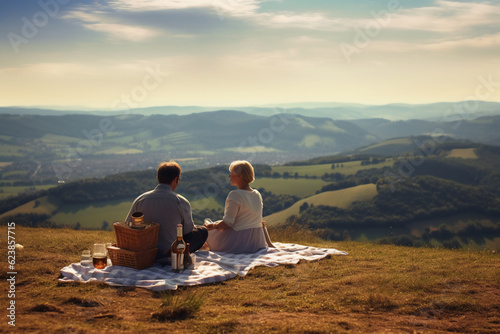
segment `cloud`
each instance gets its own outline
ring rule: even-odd
[[[416,8],[402,8],[393,14],[387,26],[392,29],[414,30],[455,33],[477,27],[490,27],[499,25],[498,14],[500,11],[500,5],[487,2],[483,3],[479,3],[446,1],[436,1],[436,6]]]
[[[81,25],[87,29],[103,33],[108,36],[111,40],[123,40],[137,42],[144,41],[161,34],[159,30],[148,27],[121,23],[118,19],[113,17],[109,12],[102,10],[97,10],[96,8],[88,6],[84,6],[70,12],[63,16],[64,19],[74,21]]]
[[[500,10],[500,3],[484,2],[462,2],[438,0],[431,5],[415,8],[405,8],[401,6],[391,13],[387,11],[381,11],[377,13],[371,12],[371,18],[356,19],[353,23],[353,29],[350,35],[351,41],[346,40],[342,41],[355,45],[387,55],[394,53],[432,52],[452,52],[472,50],[480,51],[476,57],[491,58],[492,53],[500,48],[500,22],[497,17]]]
[[[353,17],[340,17],[324,12],[296,12],[290,11],[266,12],[248,11],[246,17],[263,26],[274,28],[303,28],[321,31],[344,31],[349,30],[356,26],[361,27],[372,24],[376,22],[384,28],[403,31],[412,30],[454,34],[468,30],[473,31],[478,28],[495,29],[500,27],[498,16],[500,9],[500,4],[489,2],[462,2],[438,0],[431,6],[405,8],[402,4],[394,8],[383,8],[378,11],[366,11],[365,18]]]
[[[109,2],[109,5],[115,10],[120,10],[136,12],[151,11],[173,10],[180,9],[206,8],[212,10],[220,15],[239,16],[251,15],[255,13],[259,7],[259,1],[251,0],[177,0],[114,0]]]
[[[500,33],[496,33],[498,34],[480,36],[472,38],[468,38],[455,40],[442,41],[420,46],[421,49],[430,50],[448,50],[460,48],[478,49],[479,48],[500,48]]]
[[[127,40],[131,41],[138,42],[149,39],[160,34],[159,32],[152,29],[137,26],[133,26],[121,24],[113,23],[86,23],[82,25],[88,29],[96,31],[103,32],[108,35],[111,39],[118,40]]]
[[[248,24],[272,28],[297,28],[319,30],[346,30],[350,25],[351,19],[331,18],[320,12],[296,12],[290,11],[260,12],[260,4],[264,1],[248,0],[191,0],[187,1],[179,0],[113,0],[108,2],[107,7],[99,6],[85,6],[84,10],[76,11],[66,17],[94,24],[104,20],[107,25],[113,16],[116,24],[126,25],[120,21],[120,17],[128,17],[132,14],[154,13],[154,15],[166,15],[167,11],[172,12],[177,10],[179,15],[195,15],[201,11],[206,15],[211,15],[219,21],[234,20],[239,20]],[[141,29],[155,23],[147,20],[147,16],[137,17],[142,23]],[[85,26],[95,30],[108,31],[100,27]],[[149,37],[154,35],[154,30],[149,34],[144,35]],[[188,26],[185,21],[178,26]]]
[[[420,51],[429,51],[444,52],[448,51],[453,52],[466,49],[478,51],[478,56],[483,53],[479,53],[480,50],[491,49],[500,49],[500,33],[480,36],[469,38],[458,38],[451,40],[436,40],[418,43],[416,42],[386,41],[375,41],[370,45],[370,49],[376,50],[383,53],[410,53]]]
[[[42,62],[40,63],[29,64],[22,66],[18,67],[14,67],[4,68],[0,69],[0,73],[15,75],[39,75],[55,77],[62,77],[70,75],[97,75],[101,73],[93,67],[77,63],[63,62]]]
[[[89,7],[82,7],[78,9],[80,10],[74,10],[67,13],[62,16],[65,19],[70,20],[74,20],[84,22],[92,22],[96,23],[100,21],[101,20],[103,15],[105,15],[105,12],[97,10],[93,10]]]
[[[69,76],[74,77],[84,76],[89,77],[93,76],[100,77],[104,72],[110,75],[114,75],[134,77],[139,76],[146,73],[147,69],[153,67],[157,64],[149,60],[143,60],[139,59],[131,62],[129,61],[118,60],[112,63],[105,62],[95,63],[97,62],[88,63],[66,62],[48,62],[32,63],[14,67],[6,67],[0,68],[0,74],[41,76],[46,77],[65,77]],[[164,62],[169,59],[167,58]]]
[[[254,15],[252,18],[257,24],[271,28],[300,28],[327,31],[346,31],[350,26],[350,20],[342,19],[335,19],[329,18],[322,13],[310,12],[298,14],[293,12],[285,11],[273,13],[262,13]]]
[[[238,19],[264,27],[277,29],[286,28],[296,28],[323,31],[345,31],[350,29],[354,26],[364,26],[383,19],[388,29],[403,30],[414,30],[447,33],[453,33],[478,27],[499,26],[498,14],[500,11],[500,5],[489,2],[478,3],[437,0],[431,6],[405,8],[403,4],[391,11],[387,8],[376,12],[366,10],[365,18],[339,17],[327,12],[309,11],[302,12],[290,11],[261,11],[261,1],[253,0],[192,0],[188,1],[178,0],[113,0],[108,3],[112,11],[143,12],[200,9],[209,14],[218,15],[220,20],[229,19]]]

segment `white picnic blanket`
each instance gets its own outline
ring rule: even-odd
[[[276,248],[266,248],[251,254],[237,254],[207,251],[196,251],[196,268],[187,269],[180,273],[173,273],[169,265],[163,266],[157,263],[152,267],[142,270],[119,266],[109,266],[102,270],[98,270],[91,267],[80,266],[80,263],[74,263],[61,269],[62,278],[58,281],[65,282],[102,282],[114,286],[135,286],[155,291],[174,290],[179,286],[188,286],[219,282],[233,278],[238,275],[243,276],[247,274],[249,270],[257,266],[267,266],[271,267],[286,264],[295,264],[302,260],[310,261],[317,260],[333,255],[348,255],[344,251],[328,248],[319,248],[295,244],[275,243]]]

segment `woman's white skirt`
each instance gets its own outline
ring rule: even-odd
[[[216,229],[209,231],[207,241],[211,251],[234,253],[252,253],[256,252],[260,249],[267,247],[263,228],[259,227],[240,231],[234,231],[231,227],[223,231],[216,230]]]

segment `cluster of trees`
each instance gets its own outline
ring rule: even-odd
[[[492,172],[490,169],[485,169],[484,167],[474,166],[470,164],[462,163],[457,163],[456,161],[449,159],[440,159],[433,157],[427,157],[419,167],[415,168],[414,175],[431,175],[440,178],[454,181],[470,185],[480,185],[486,176]]]
[[[346,176],[344,174],[340,173],[326,173],[321,177],[323,181],[338,182],[345,180],[346,178]]]
[[[404,246],[410,246],[414,247],[427,246],[431,245],[433,240],[435,240],[445,248],[452,249],[459,249],[470,244],[472,242],[479,244],[483,243],[484,237],[493,238],[500,237],[500,225],[487,225],[476,222],[470,222],[464,226],[455,230],[449,229],[451,228],[443,223],[439,228],[431,228],[427,227],[421,237],[414,237],[403,235],[382,238],[378,240],[378,243],[385,244],[394,244]]]
[[[374,157],[376,158],[369,158],[361,161],[361,164],[362,166],[367,165],[373,165],[385,162],[387,160],[384,158],[380,158]]]
[[[0,224],[6,224],[12,221],[16,223],[16,225],[31,227],[36,228],[36,227],[53,228],[71,228],[77,230],[85,229],[79,221],[74,225],[61,224],[51,221],[51,216],[47,214],[27,213],[21,213],[9,217],[5,217],[0,220]],[[113,230],[113,226],[106,221],[103,221],[100,228],[95,228],[93,229],[108,230]]]
[[[500,225],[485,224],[475,221],[476,222],[471,222],[455,230],[450,229],[447,225],[442,225],[438,228],[425,228],[421,238],[426,242],[428,242],[433,239],[443,242],[454,240],[459,240],[466,244],[470,242],[471,240],[480,243],[485,236],[492,238],[500,236]]]
[[[334,165],[339,164],[346,162],[356,161],[363,160],[370,160],[373,156],[362,154],[355,154],[353,155],[338,155],[326,156],[310,159],[305,161],[301,161],[285,163],[286,166],[302,166],[322,164],[330,164]]]
[[[310,206],[302,212],[298,219],[300,223],[311,229],[331,228],[374,227],[384,227],[404,224],[420,219],[439,218],[462,213],[477,213],[489,217],[494,217],[500,215],[500,202],[495,193],[483,187],[472,187],[460,184],[452,181],[448,181],[429,176],[419,176],[400,183],[394,190],[388,184],[382,181],[377,184],[378,194],[373,201],[361,202],[356,202],[347,209],[328,206]]]
[[[176,191],[185,196],[196,200],[207,197],[213,197],[223,204],[230,190],[234,188],[230,184],[228,176],[229,172],[227,166],[219,166],[213,168],[182,172],[181,181],[177,190]]]
[[[273,213],[281,211],[291,206],[300,199],[298,196],[285,194],[274,194],[262,188],[258,189],[261,194],[263,198],[263,216],[269,215]]]
[[[323,186],[318,193],[323,192],[344,189],[360,185],[372,183],[376,183],[383,178],[384,173],[389,171],[393,172],[393,168],[389,167],[384,167],[380,169],[374,168],[359,171],[355,174],[346,176],[342,174],[338,173],[332,173],[328,175],[323,175],[322,179],[326,181],[337,181],[332,183]]]
[[[60,228],[65,226],[50,221],[50,215],[44,214],[27,213],[23,214],[18,214],[14,216],[2,218],[0,221],[1,224],[5,224],[12,221],[16,223],[16,225],[26,226],[31,227],[41,227]]]
[[[401,234],[383,237],[375,241],[380,244],[391,244],[399,246],[416,247],[426,247],[439,245],[445,248],[452,249],[460,249],[473,243],[480,244],[484,243],[484,237],[493,238],[500,237],[500,225],[488,224],[483,224],[479,222],[472,222],[460,228],[452,230],[447,225],[443,224],[438,228],[426,228],[422,236],[418,237],[407,234]],[[314,234],[321,238],[326,240],[343,241],[351,240],[351,233],[358,233],[363,229],[349,228],[334,228],[328,227],[326,228],[318,228],[314,230]],[[300,230],[309,230],[297,216],[293,216],[288,219],[286,223],[281,225],[282,228],[292,228]]]

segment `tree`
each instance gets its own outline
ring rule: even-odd
[[[309,208],[309,206],[307,202],[304,202],[299,208],[299,213],[301,213]]]
[[[109,223],[107,221],[103,221],[102,223],[101,230],[107,230],[109,226]]]
[[[460,241],[455,238],[451,240],[447,240],[442,243],[443,247],[449,249],[461,249],[462,247],[462,243],[461,245]]]

